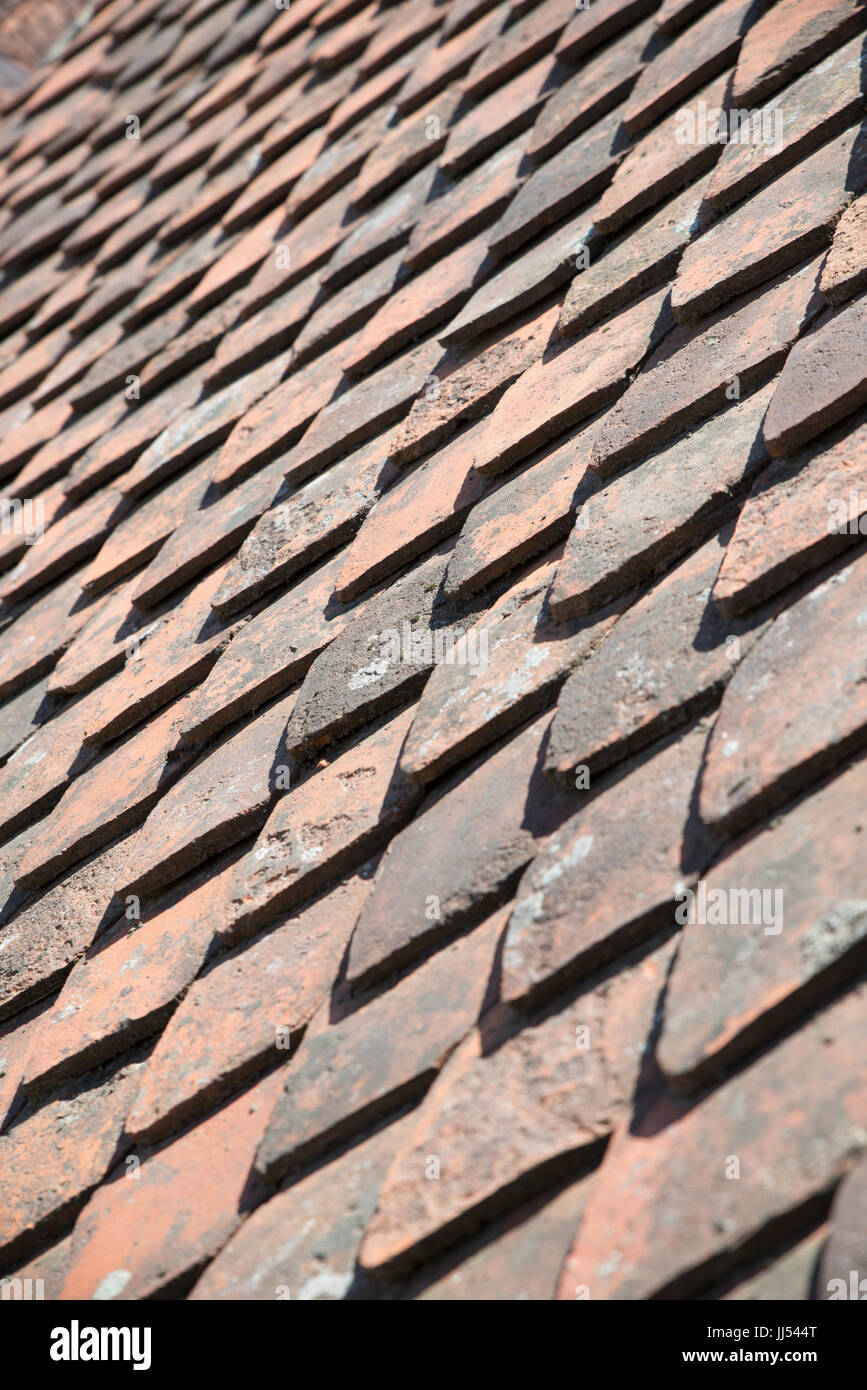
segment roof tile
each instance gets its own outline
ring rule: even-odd
[[[552,351],[531,366],[505,393],[492,413],[476,447],[474,461],[477,471],[485,477],[495,475],[611,401],[671,325],[667,288],[647,294],[633,306],[591,331],[590,336]]]
[[[332,984],[361,906],[369,890],[369,880],[358,874],[255,940],[213,963],[191,986],[152,1053],[125,1126],[136,1142],[151,1142],[211,1107],[241,1082],[274,1060],[276,1050],[295,1051],[298,1037]]]
[[[596,492],[582,485],[578,515],[550,596],[552,611],[558,619],[586,614],[637,584],[652,578],[659,570],[708,537],[725,517],[731,516],[749,481],[768,459],[761,433],[762,421],[774,389],[773,383],[712,419]],[[730,539],[723,561],[724,566],[734,541]]]
[[[719,223],[705,231],[684,251],[672,292],[672,309],[680,322],[694,322],[736,296],[822,250],[827,245],[840,214],[855,193],[862,191],[867,181],[867,128],[854,128],[766,186]]]
[[[179,1280],[192,1278],[218,1251],[242,1221],[240,1205],[249,1192],[249,1156],[260,1135],[282,1079],[273,1073],[182,1137],[145,1155],[139,1170],[141,1181],[128,1181],[125,1172],[119,1172],[93,1195],[77,1222],[71,1261],[61,1295],[62,1299],[92,1298],[106,1292],[121,1300],[137,1299],[173,1288]],[[115,1272],[120,1268],[127,1276],[119,1287]]]
[[[647,1297],[655,1293],[684,1297],[746,1256],[764,1232],[830,1187],[850,1167],[863,1142],[862,1092],[856,1080],[864,1025],[862,993],[856,986],[842,1001],[803,1023],[798,1032],[719,1087],[699,1105],[676,1103],[659,1093],[645,1106],[641,1126],[622,1126],[607,1152],[561,1277],[559,1297],[573,1299],[576,1286],[588,1287],[596,1299]],[[779,1160],[779,1131],[786,1127],[787,1182],[773,1180]],[[726,1179],[727,1154],[740,1158],[740,1179],[736,1184]],[[694,1179],[687,1185],[675,1179],[686,1164]],[[797,1075],[798,1083],[794,1093],[789,1080]],[[681,1239],[687,1226],[692,1239]]]
[[[125,1113],[135,1088],[140,1062],[132,1062],[115,1069],[111,1074],[91,1080],[89,1085],[62,1094],[21,1122],[12,1132],[0,1137],[0,1163],[6,1195],[0,1229],[0,1248],[6,1261],[31,1252],[39,1238],[68,1224],[106,1173],[118,1150]],[[35,1147],[51,1165],[52,1183],[45,1185],[40,1168],[28,1160]]]
[[[830,437],[826,436],[791,456],[772,462],[755,480],[752,490],[741,512],[714,589],[714,602],[727,615],[739,614],[786,587],[803,573],[819,567],[844,548],[858,543],[863,504],[859,499],[867,468],[867,427],[863,422],[853,430],[848,421]]]
[[[780,0],[756,25],[743,47],[734,79],[733,98],[738,105],[753,105],[765,99],[793,77],[822,58],[863,27],[864,15],[860,0]]]
[[[255,1161],[259,1172],[273,1180],[410,1099],[424,1092],[457,1043],[472,1029],[484,1008],[499,939],[506,921],[501,911],[381,996],[334,1023],[329,1023],[327,1002],[305,1033],[296,1062],[287,1075],[285,1091],[277,1103]]]
[[[232,940],[251,933],[257,926],[317,894],[327,882],[356,869],[378,850],[412,811],[414,796],[396,769],[399,751],[412,718],[412,706],[342,751],[335,761],[316,771],[296,788],[295,794],[278,803],[250,852],[238,865],[233,891],[230,927],[226,933]]]
[[[793,342],[819,311],[822,303],[816,289],[820,262],[816,261],[747,296],[691,330],[680,328],[668,337],[605,419],[594,446],[592,467],[604,477],[649,453],[685,428],[696,424],[730,401],[764,383],[781,365]]]
[[[426,953],[491,911],[509,894],[520,872],[535,855],[539,842],[574,808],[575,798],[559,792],[542,776],[542,745],[551,717],[543,714],[442,794],[424,803],[409,826],[393,839],[377,872],[371,896],[362,911],[350,947],[346,973],[352,986],[365,987]],[[468,838],[463,808],[471,808],[476,834]]]
[[[867,402],[867,336],[865,332],[866,297],[862,297],[817,324],[814,331],[795,344],[787,359],[765,421],[764,433],[769,452],[776,458],[805,444]]]
[[[503,998],[524,1004],[548,996],[569,982],[588,975],[606,961],[671,924],[676,893],[695,879],[707,856],[707,846],[692,809],[694,787],[706,741],[706,730],[701,720],[689,726],[680,738],[668,739],[660,750],[629,765],[621,779],[604,782],[597,795],[553,833],[521,879],[503,946]]]
[[[517,1185],[526,1192],[541,1171],[572,1168],[596,1149],[628,1108],[670,954],[665,948],[565,1008],[524,1029],[495,1049],[480,1028],[456,1052],[420,1109],[410,1135],[397,1154],[384,1181],[376,1213],[366,1232],[359,1259],[363,1268],[386,1277],[454,1239],[480,1208],[489,1210],[500,1193]],[[421,1186],[427,1154],[438,1157],[441,1177],[431,1191]],[[576,1044],[576,1030],[587,1029],[593,1044],[584,1052]],[[525,1122],[515,1127],[508,1119],[519,1112]]]
[[[862,555],[849,566],[839,570],[781,614],[746,657],[724,695],[718,723],[709,741],[700,794],[700,815],[707,824],[731,830],[756,819],[761,812],[784,801],[860,744],[864,724],[862,684],[857,656],[845,643],[841,649],[836,623],[855,624],[863,608],[867,566]],[[822,671],[821,685],[809,678],[810,671]],[[764,695],[760,703],[753,698],[758,683]],[[773,741],[768,738],[768,728],[774,729]]]

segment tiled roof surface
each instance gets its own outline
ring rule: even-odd
[[[867,980],[867,232],[863,0],[369,0],[97,0],[61,56],[7,100],[0,124],[0,1132],[0,1274],[44,1278],[48,1298],[807,1299],[867,1264]]]

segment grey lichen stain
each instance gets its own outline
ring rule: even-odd
[[[812,976],[838,959],[867,934],[867,900],[845,900],[838,903],[806,932],[802,945],[802,958],[806,974]]]

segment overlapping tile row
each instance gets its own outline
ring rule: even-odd
[[[856,0],[534,0],[273,1],[107,0],[72,35],[61,58],[7,98],[0,123],[0,1129],[0,1274],[44,1278],[49,1298],[335,1299],[830,1298],[864,1249],[856,1211],[867,1131],[861,1075],[865,949],[866,338],[865,7]]]

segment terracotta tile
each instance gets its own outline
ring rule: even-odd
[[[245,316],[253,313],[274,297],[283,293],[327,262],[337,246],[350,237],[358,220],[349,199],[351,189],[343,188],[296,225],[291,226],[285,221],[270,234],[265,256],[247,289]]]
[[[28,393],[33,391],[58,360],[72,346],[72,338],[67,328],[60,326],[30,345],[9,364],[0,371],[0,407],[7,406]]]
[[[94,561],[81,577],[82,590],[89,596],[103,592],[149,562],[172,533],[188,514],[198,508],[211,488],[212,463],[207,459],[183,473],[136,508],[116,529],[105,543]]]
[[[822,250],[829,242],[833,228],[843,208],[867,181],[867,131],[862,135],[856,128],[831,143],[767,186],[723,220],[703,233],[685,250],[672,291],[672,309],[680,322],[693,322],[734,297]]]
[[[863,761],[726,857],[704,879],[707,907],[682,901],[679,911],[686,917],[681,944],[667,995],[665,1018],[658,1051],[660,1066],[677,1090],[692,1090],[779,1032],[822,999],[837,979],[850,976],[864,951],[864,920],[857,906],[861,855],[859,805],[866,772]],[[737,919],[720,931],[710,926],[721,892],[727,902],[742,902]],[[753,894],[753,899],[731,898],[744,892]]]
[[[387,304],[405,277],[402,252],[396,251],[326,299],[321,290],[318,299],[323,300],[309,316],[294,342],[294,361],[299,363],[321,354],[352,334],[367,327],[379,310]],[[353,351],[353,346],[348,344],[344,350],[348,355]]]
[[[387,440],[376,439],[301,487],[263,513],[237,555],[212,603],[221,617],[244,609],[265,593],[351,539],[394,471],[387,458]]]
[[[335,589],[337,597],[344,600],[355,596],[398,569],[457,530],[484,490],[484,485],[472,469],[473,441],[484,426],[483,422],[469,429],[394,484],[376,504],[350,547]]]
[[[864,237],[867,226],[867,195],[863,195],[851,204],[842,215],[835,230],[833,243],[825,263],[820,281],[820,290],[827,301],[836,307],[845,302],[867,286],[867,242]]]
[[[125,261],[166,223],[183,207],[187,206],[198,193],[204,180],[204,170],[196,169],[149,200],[135,219],[122,225],[101,245],[97,258],[97,267],[101,274]],[[165,129],[163,142],[166,148],[171,148],[183,132],[170,126]]]
[[[239,239],[230,243],[225,253],[207,272],[189,299],[189,308],[194,312],[200,312],[229,294],[247,280],[273,250],[275,243],[275,237],[284,224],[283,209],[279,207],[274,209]]]
[[[398,753],[414,714],[411,706],[342,752],[333,762],[309,777],[277,804],[251,851],[238,863],[232,895],[230,923],[226,933],[230,940],[249,934],[262,924],[319,893],[327,885],[353,871],[382,848],[389,837],[411,813],[415,797],[397,770]]]
[[[428,1282],[416,1296],[419,1301],[549,1301],[553,1298],[557,1275],[582,1214],[592,1182],[592,1176],[579,1180],[547,1200],[535,1198],[485,1231],[489,1239],[448,1273]]]
[[[137,374],[147,361],[162,349],[180,332],[186,320],[186,308],[181,303],[114,345],[111,351],[104,352],[71,391],[70,400],[77,411],[91,408],[115,392],[121,394],[129,376]]]
[[[413,111],[466,73],[478,57],[503,29],[511,11],[508,3],[496,5],[495,1],[487,6],[492,12],[482,14],[471,23],[461,28],[460,32],[443,33],[443,41],[428,54],[406,81],[399,94],[397,104],[402,113]]]
[[[474,234],[498,216],[520,185],[523,158],[521,141],[495,154],[471,176],[437,190],[438,195],[422,215],[414,230],[404,256],[404,261],[409,270],[417,270],[452,250],[455,244]]]
[[[142,818],[184,766],[184,753],[177,748],[179,709],[173,706],[94,766],[84,770],[67,789],[43,826],[48,841],[34,844],[19,866],[16,882],[23,888],[39,887],[129,829]]]
[[[290,449],[334,398],[343,376],[341,363],[346,347],[339,344],[327,357],[320,357],[306,367],[300,367],[282,380],[283,373],[270,373],[274,383],[266,394],[258,393],[259,399],[238,415],[214,465],[213,476],[218,486],[225,487],[247,477],[252,470],[272,461],[281,452],[284,456],[284,470],[287,478],[294,482],[309,475],[310,471]]]
[[[84,691],[121,668],[135,648],[134,637],[142,640],[146,619],[132,607],[132,593],[138,581],[133,579],[93,602],[88,619],[59,660],[46,681],[49,694],[70,694]]]
[[[314,658],[345,625],[347,609],[331,600],[340,562],[339,555],[321,564],[239,633],[200,690],[183,735],[191,740],[201,740],[299,681]]]
[[[521,880],[504,944],[502,991],[505,999],[523,1004],[551,996],[569,982],[592,974],[598,967],[673,922],[675,894],[693,882],[709,854],[692,809],[693,792],[707,733],[700,722],[647,758],[633,761],[620,780],[607,782],[586,808],[578,811],[548,840]]]
[[[557,308],[552,308],[537,315],[529,315],[517,330],[502,338],[494,334],[493,339],[439,380],[432,382],[416,401],[409,414],[395,432],[389,450],[389,456],[398,466],[410,463],[446,442],[460,426],[484,414],[519,376],[542,355],[552,336],[556,322]]]
[[[862,557],[799,599],[779,616],[742,663],[723,699],[716,728],[710,737],[699,799],[700,813],[706,824],[733,830],[755,819],[764,811],[787,800],[805,784],[833,766],[860,743],[863,721],[860,678],[853,653],[838,641],[839,625],[855,623],[863,607],[863,589],[867,568]],[[809,673],[814,668],[822,672],[821,700]],[[761,701],[755,701],[756,682],[763,693]],[[774,729],[773,741],[768,738],[768,729]]]
[[[832,1224],[830,1238],[822,1251],[821,1263],[816,1282],[817,1294],[822,1298],[851,1296],[853,1268],[859,1272],[859,1294],[860,1290],[860,1269],[864,1266],[861,1256],[864,1246],[863,1217],[863,1194],[865,1179],[865,1165],[862,1159],[837,1187],[831,1213]],[[831,1283],[835,1279],[843,1283]]]
[[[231,640],[234,628],[224,626],[211,610],[211,599],[219,587],[226,567],[222,565],[203,578],[166,612],[161,623],[150,625],[146,638],[135,645],[135,655],[128,659],[125,669],[97,691],[90,702],[86,733],[87,742],[101,743],[114,738],[203,678]]]
[[[657,0],[594,0],[593,4],[573,17],[561,36],[557,46],[557,55],[565,61],[575,63],[586,54],[634,23],[644,18],[656,8]]]
[[[190,512],[172,534],[151,562],[134,591],[133,601],[139,608],[150,609],[236,549],[280,493],[283,483],[282,471],[279,465],[272,465],[258,472],[226,496]]]
[[[222,343],[237,321],[242,304],[240,292],[226,300],[221,301],[200,316],[183,321],[178,335],[174,337],[142,366],[138,374],[138,389],[141,395],[150,399],[180,377],[189,378],[195,370],[211,359],[217,344]],[[268,354],[262,354],[257,365],[264,365],[262,358]]]
[[[650,453],[688,427],[694,426],[731,400],[747,394],[779,369],[791,344],[819,310],[820,302],[815,290],[820,262],[813,263],[755,292],[690,330],[678,328],[654,355],[604,421],[594,446],[592,468],[604,477],[620,470],[624,465]]]
[[[284,200],[305,172],[310,169],[323,147],[324,139],[322,132],[317,128],[262,169],[253,168],[254,177],[249,177],[241,184],[238,196],[233,199],[231,206],[222,218],[222,225],[229,232],[237,231]]]
[[[56,194],[49,196],[15,218],[0,233],[0,267],[7,269],[40,253],[51,251],[95,209],[96,194],[89,192],[68,203],[63,203]]]
[[[329,990],[336,976],[359,910],[369,891],[369,881],[357,875],[256,940],[217,962],[194,982],[164,1031],[151,1056],[125,1127],[137,1142],[150,1142],[210,1107],[257,1070],[267,1065],[279,1050],[295,1051],[295,1040]]]
[[[448,130],[452,123],[462,95],[456,87],[442,93],[421,110],[405,116],[367,158],[353,186],[352,199],[358,208],[368,207],[440,154],[446,142]]]
[[[819,1257],[828,1239],[829,1227],[825,1223],[771,1263],[764,1266],[759,1273],[741,1282],[721,1296],[727,1301],[767,1301],[778,1299],[794,1302],[810,1300]]]
[[[656,51],[656,45],[651,45],[654,24],[649,20],[637,25],[581,67],[554,92],[537,119],[526,147],[528,155],[537,162],[548,158],[624,100],[644,66]]]
[[[384,1181],[375,1215],[366,1231],[360,1254],[361,1267],[384,1276],[398,1273],[455,1240],[460,1232],[472,1228],[476,1211],[493,1202],[500,1190],[521,1183],[525,1190],[546,1166],[567,1158],[576,1167],[583,1154],[592,1154],[628,1111],[671,952],[664,949],[563,1010],[529,1026],[491,1051],[479,1029],[453,1055],[418,1112],[411,1134],[395,1158]],[[423,1153],[439,1159],[439,1180],[428,1188]],[[576,1045],[576,1029],[589,1029],[590,1046],[584,1053]],[[519,1112],[526,1120],[517,1128],[506,1117]]]
[[[112,904],[116,871],[123,865],[128,852],[128,842],[121,840],[118,844],[97,854],[34,900],[17,900],[9,904],[8,919],[0,930],[4,947],[0,972],[0,1016],[5,1018],[56,992],[72,967],[92,943],[96,935],[116,919],[120,909],[118,904]],[[36,835],[18,837],[27,845],[36,842]]]
[[[74,471],[81,456],[87,453],[94,442],[120,425],[127,413],[127,402],[122,398],[105,401],[83,417],[75,415],[70,416],[65,427],[35,452],[9,485],[12,492],[27,495],[57,483],[67,497],[72,496],[67,484],[70,470]]]
[[[312,85],[306,71],[295,90],[291,89],[293,100],[287,102],[285,92],[263,107],[251,117],[255,122],[255,134],[263,133],[262,151],[265,158],[270,159],[283,152],[312,129],[325,122],[336,107],[343,101],[354,84],[355,74],[351,67],[324,78]]]
[[[701,190],[688,189],[612,246],[576,276],[566,294],[558,325],[560,335],[567,337],[575,336],[648,289],[669,279],[677,267],[684,249],[700,228]]]
[[[330,290],[334,290],[379,262],[405,243],[428,201],[437,177],[437,167],[427,166],[408,179],[371,212],[367,214],[338,242],[328,263],[320,273],[322,284]]]
[[[264,363],[270,355],[284,351],[290,345],[322,293],[315,276],[310,276],[283,295],[267,303],[257,312],[245,319],[234,322],[217,341],[205,371],[207,389],[214,390]],[[226,303],[233,305],[233,315],[236,297],[241,310],[246,307],[246,301],[242,291]]]
[[[14,276],[11,272],[5,272],[0,283],[0,328],[5,334],[26,321],[34,311],[50,296],[66,284],[67,277],[61,268],[62,256],[58,252],[55,257],[37,263],[32,269]]]
[[[29,1092],[40,1092],[71,1076],[80,1075],[130,1047],[139,1040],[159,1032],[204,962],[219,916],[224,871],[185,895],[146,907],[143,920],[128,920],[125,913],[83,956],[69,974],[50,1012],[43,1020],[38,1039],[27,1064],[24,1085]]]
[[[575,272],[575,259],[591,235],[593,212],[583,213],[545,237],[511,261],[487,280],[446,328],[439,330],[439,340],[445,344],[463,343],[515,317],[523,311],[542,302],[570,280]]]
[[[596,426],[591,426],[510,479],[478,502],[470,514],[456,543],[445,581],[446,592],[456,595],[463,595],[485,587],[494,580],[564,539],[574,523],[574,501],[579,484],[585,474]]]
[[[583,660],[611,626],[615,613],[600,614],[593,623],[562,625],[552,622],[545,597],[556,568],[556,559],[543,558],[531,572],[517,581],[467,633],[467,661],[438,664],[424,691],[400,764],[414,782],[429,783],[457,762],[467,758],[549,705],[571,669]]]
[[[864,17],[857,0],[815,0],[783,0],[758,22],[742,50],[734,80],[733,98],[739,106],[756,104],[764,100],[785,83],[847,40],[862,27]]]
[[[644,135],[627,153],[594,211],[594,224],[599,231],[607,234],[618,231],[639,215],[653,208],[709,170],[719,158],[720,146],[704,141],[683,139],[683,131],[689,131],[688,117],[683,119],[678,112]],[[683,108],[698,123],[702,110],[719,110],[724,100],[728,84],[726,78],[718,78],[704,88],[695,99]]]
[[[317,41],[310,50],[309,61],[314,66],[329,71],[351,62],[362,54],[370,41],[377,33],[382,22],[381,17],[377,16],[377,6],[372,3]]]
[[[614,110],[570,143],[533,173],[518,193],[490,236],[491,254],[502,256],[512,252],[546,228],[590,201],[606,187],[618,163],[626,144],[621,132],[620,113]]]
[[[438,343],[427,341],[409,349],[388,364],[342,392],[321,409],[299,442],[292,450],[287,461],[287,476],[305,477],[345,455],[352,449],[395,424],[429,383],[431,374],[442,356]]]
[[[0,758],[4,761],[51,715],[53,702],[47,697],[46,680],[42,679],[24,690],[0,707]]]
[[[487,420],[487,428],[475,445],[474,466],[483,477],[494,476],[615,398],[671,324],[667,289],[646,294],[638,303],[592,331],[590,337],[536,362],[508,389]]]
[[[608,1149],[561,1278],[559,1297],[573,1299],[578,1285],[589,1289],[595,1299],[622,1298],[637,1299],[664,1292],[670,1297],[686,1296],[709,1276],[718,1276],[744,1256],[759,1235],[830,1187],[852,1164],[864,1118],[856,1077],[863,1024],[862,991],[855,989],[836,1005],[804,1023],[799,1031],[713,1092],[701,1105],[677,1104],[660,1094],[646,1107],[640,1127],[623,1126]],[[787,1176],[784,1184],[776,1180],[781,1129],[786,1132]],[[726,1166],[732,1156],[740,1160],[738,1183],[726,1178]],[[681,1239],[687,1226],[692,1238]]]
[[[769,180],[857,121],[863,112],[864,59],[862,38],[856,38],[799,78],[761,108],[760,139],[729,140],[715,169],[707,194],[709,203],[716,209],[725,208],[766,185]]]
[[[399,17],[384,24],[380,30],[368,43],[358,66],[362,77],[377,71],[436,30],[442,23],[445,16],[442,9],[435,3],[430,3],[404,7]]]
[[[370,153],[387,136],[391,113],[387,110],[374,112],[356,123],[350,132],[328,146],[318,154],[291,190],[285,204],[286,214],[296,219],[302,218],[355,177]]]
[[[7,477],[16,466],[20,467],[39,448],[53,438],[70,420],[73,414],[72,408],[67,400],[57,399],[47,404],[37,411],[19,417],[0,444],[0,473]]]
[[[853,430],[848,421],[830,437],[823,434],[819,441],[786,458],[774,461],[757,478],[740,515],[714,589],[714,602],[727,615],[743,613],[811,570],[819,567],[845,548],[859,543],[862,509],[859,495],[867,479],[867,429],[863,422]]]
[[[731,523],[679,564],[628,610],[566,683],[560,697],[546,757],[546,770],[574,785],[576,768],[588,768],[591,775],[665,734],[692,715],[713,708],[737,668],[767,627],[768,615],[763,612],[746,621],[724,621],[710,598],[731,529]],[[661,660],[655,656],[659,631],[671,632]],[[605,704],[595,696],[605,690]]]
[[[0,579],[0,602],[17,602],[43,588],[54,580],[76,568],[99,548],[126,512],[127,506],[119,494],[109,489],[95,495],[80,507],[55,519],[43,536],[27,549],[23,559]]]
[[[125,474],[121,488],[125,495],[134,497],[149,490],[224,441],[247,412],[282,379],[289,361],[288,352],[254,369],[238,380],[201,400],[176,416],[174,420],[139,456],[134,466]]]
[[[441,171],[449,178],[457,177],[529,128],[555,88],[556,65],[553,58],[548,55],[515,77],[503,88],[498,90],[458,117],[449,134],[439,162]]]
[[[733,517],[747,485],[768,460],[761,433],[762,420],[774,390],[774,382],[646,460],[639,469],[628,471],[595,493],[585,484],[580,495],[579,512],[550,596],[552,611],[558,619],[585,615],[637,584],[646,581],[717,529],[723,519]],[[734,541],[730,539],[723,560],[724,568]]]
[[[0,683],[0,698],[6,699],[49,672],[66,647],[72,642],[77,632],[91,616],[77,575],[73,575],[21,610],[13,624],[3,630],[4,661]]]
[[[764,7],[753,0],[721,0],[653,59],[641,75],[626,105],[623,121],[632,132],[644,130],[725,69],[736,59],[743,35],[760,16]]]
[[[507,918],[502,910],[393,988],[343,1019],[329,1025],[326,1004],[311,1024],[275,1108],[256,1158],[257,1170],[272,1181],[426,1089],[457,1043],[473,1028],[485,1005],[498,942]]]
[[[808,442],[864,404],[867,399],[867,382],[864,323],[867,312],[867,300],[863,296],[825,320],[793,347],[787,359],[765,421],[764,434],[769,451],[775,458],[788,453]]]
[[[191,1300],[241,1301],[288,1297],[304,1301],[336,1300],[346,1297],[357,1281],[356,1258],[364,1229],[373,1212],[382,1179],[396,1147],[407,1132],[408,1120],[399,1120],[277,1196],[252,1215],[207,1270],[189,1296]],[[289,1250],[284,1237],[287,1227],[305,1231]]]
[[[289,772],[283,737],[296,700],[293,694],[254,719],[240,731],[204,754],[150,812],[136,839],[135,852],[125,879],[117,890],[121,893],[149,894],[193,870],[210,857],[258,832],[283,790]]]
[[[675,32],[694,20],[713,4],[715,0],[664,0],[654,18],[654,25],[661,32],[667,34]]]
[[[376,875],[371,896],[360,915],[350,948],[346,972],[351,985],[362,987],[429,952],[451,936],[485,916],[507,898],[523,869],[536,853],[539,843],[575,807],[575,799],[556,790],[541,772],[541,749],[550,719],[547,715],[537,719],[442,795],[422,805],[411,824],[393,839]],[[467,815],[477,829],[471,838],[466,835]]]
[[[462,86],[467,99],[475,100],[497,88],[554,46],[569,18],[567,11],[555,0],[542,0],[529,14],[517,20],[485,47],[474,63]]]
[[[60,1298],[65,1300],[102,1296],[101,1290],[120,1300],[138,1299],[168,1289],[177,1281],[195,1274],[215,1255],[242,1222],[242,1206],[249,1196],[248,1181],[250,1154],[261,1134],[282,1078],[272,1074],[181,1138],[144,1156],[135,1182],[122,1171],[98,1190],[79,1216],[73,1247],[73,1254]],[[120,1287],[114,1272],[121,1268],[128,1276]]]
[[[435,664],[451,652],[467,624],[440,592],[451,548],[447,542],[363,605],[363,610],[352,615],[340,634],[316,659],[306,675],[285,735],[288,752],[305,757],[418,694]]]
[[[4,1175],[5,1201],[0,1236],[0,1249],[6,1262],[31,1253],[42,1237],[69,1224],[108,1169],[119,1150],[124,1117],[134,1091],[141,1062],[132,1062],[76,1091],[70,1089],[24,1120],[10,1133],[0,1138],[0,1170]],[[38,1150],[49,1165],[53,1180],[46,1185],[43,1170],[29,1161],[28,1155]]]
[[[487,234],[482,234],[441,259],[394,292],[374,314],[342,353],[341,360],[347,375],[354,376],[367,372],[453,315],[478,283],[485,278],[492,264],[487,252]]]
[[[4,1126],[19,1108],[21,1101],[19,1087],[23,1071],[35,1039],[39,1034],[40,1026],[47,1010],[52,1007],[52,1001],[42,1001],[0,1027],[0,1127]]]
[[[415,70],[416,64],[434,43],[433,38],[429,43],[421,45],[395,62],[362,81],[333,110],[326,125],[327,136],[337,138],[347,133],[355,124],[398,93],[411,72]]]

